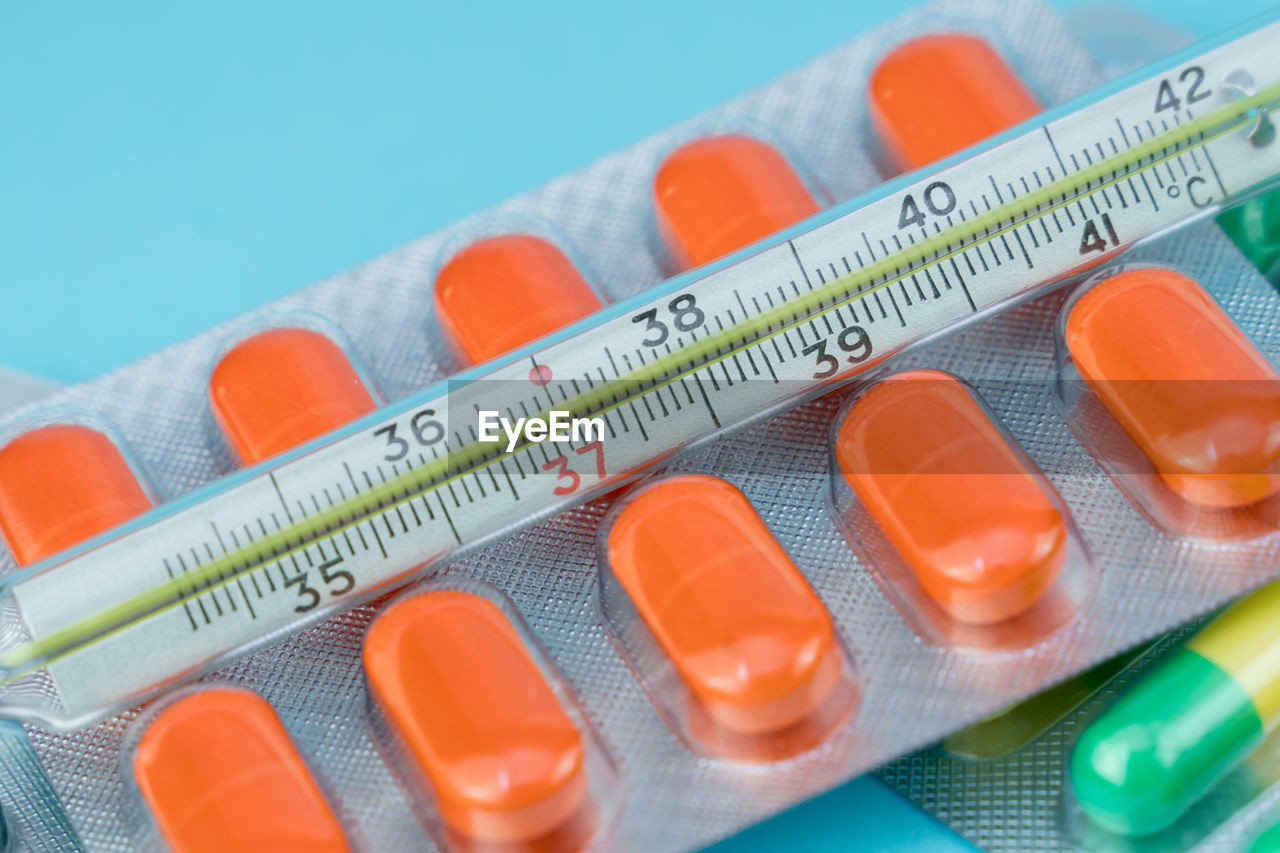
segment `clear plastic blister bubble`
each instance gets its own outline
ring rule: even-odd
[[[126,820],[134,849],[183,853],[218,850],[284,848],[305,849],[319,853],[345,853],[355,849],[341,805],[310,759],[302,753],[273,707],[259,694],[237,685],[210,683],[183,688],[150,705],[132,721],[121,748],[119,772],[127,790]]]
[[[83,847],[72,826],[66,811],[53,789],[48,775],[21,725],[13,721],[4,721],[0,726],[0,799],[0,812],[6,824],[7,847],[0,843],[0,850],[33,850],[83,851]]]
[[[761,762],[792,758],[838,738],[856,710],[860,688],[856,667],[827,609],[741,491],[723,479],[704,474],[684,473],[651,478],[631,488],[609,513],[598,534],[599,568],[598,606],[616,645],[668,724],[694,751],[715,757]]]
[[[905,26],[899,34],[891,34],[862,70],[860,78],[866,80],[866,122],[860,130],[866,150],[871,151],[878,170],[885,178],[926,166],[1003,131],[1043,110],[1057,100],[1033,71],[1030,59],[1011,45],[1006,33],[989,19],[949,11],[938,16],[925,27]]]
[[[379,407],[385,401],[373,377],[341,328],[320,314],[298,310],[262,313],[237,326],[220,344],[208,368],[208,432],[210,444],[223,470],[252,465],[339,427]]]
[[[429,280],[432,311],[427,331],[428,341],[440,363],[455,371],[482,363],[548,335],[594,312],[610,301],[582,257],[555,223],[537,215],[516,212],[482,217],[451,233],[439,247]]]
[[[161,501],[154,478],[110,419],[100,412],[76,406],[57,405],[38,407],[0,424],[0,540],[4,540],[15,563],[25,565],[44,560],[129,519]]]
[[[1155,525],[1174,536],[1222,540],[1268,536],[1280,525],[1280,374],[1198,281],[1169,266],[1146,263],[1115,265],[1096,274],[1074,291],[1061,310],[1056,330],[1057,362],[1056,400],[1075,434],[1136,508]]]
[[[1062,497],[972,387],[950,374],[933,370],[916,370],[885,376],[858,390],[836,416],[831,439],[831,485],[834,517],[895,607],[918,634],[934,644],[989,650],[1025,649],[1066,628],[1083,610],[1097,585],[1097,570]]]
[[[746,116],[723,115],[683,127],[676,140],[669,142],[656,159],[651,180],[652,215],[645,235],[663,273],[673,275],[711,262],[788,227],[831,205],[831,199],[791,146],[775,128]]]
[[[372,734],[435,842],[445,850],[577,851],[606,840],[622,806],[625,792],[612,759],[568,684],[509,598],[490,585],[461,577],[417,586],[390,602],[368,628],[362,652]]]

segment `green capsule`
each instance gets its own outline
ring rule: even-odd
[[[1076,798],[1087,815],[1100,826],[1119,835],[1144,835],[1165,829],[1263,739],[1263,724],[1248,694],[1218,666],[1186,648],[1178,650],[1134,686],[1083,732],[1071,756],[1071,782]]]
[[[1218,218],[1219,224],[1253,264],[1275,283],[1280,284],[1280,188],[1276,188],[1255,197],[1222,213]]]
[[[1147,835],[1167,828],[1257,747],[1280,718],[1280,583],[1272,583],[1239,600],[1135,683],[1083,731],[1072,752],[1069,770],[1072,790],[1083,811],[1101,828],[1122,835]]]
[[[1248,853],[1280,853],[1280,824],[1276,824],[1259,836],[1248,849]]]

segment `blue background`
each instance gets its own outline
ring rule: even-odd
[[[557,176],[777,76],[897,13],[897,4],[820,0],[755,3],[748,0],[654,0],[634,6],[585,0],[534,3],[274,2],[75,4],[51,2],[3,4],[0,27],[0,363],[64,381],[78,381],[116,367]],[[1270,5],[1267,1],[1141,0],[1135,4],[1195,33],[1223,29]]]
[[[776,2],[657,0],[634,6],[579,0],[537,3],[308,2],[73,4],[5,3],[0,15],[0,363],[71,383],[118,366],[541,183],[772,78],[897,13],[896,4],[822,0]],[[719,853],[757,848],[952,850],[941,829],[874,782],[863,779],[733,839]],[[1129,4],[1198,35],[1221,30],[1272,5],[1264,0],[1138,0]]]

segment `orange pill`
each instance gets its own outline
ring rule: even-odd
[[[35,562],[119,524],[152,507],[151,500],[121,452],[106,435],[88,427],[74,424],[53,424],[25,432],[0,448],[0,529],[19,566]]]
[[[1015,617],[1040,600],[1053,585],[1065,560],[1068,536],[1064,518],[1048,490],[988,416],[969,389],[952,376],[932,369],[900,373],[874,385],[851,406],[839,427],[836,442],[837,461],[844,479],[929,597],[950,617],[964,624],[988,625]]]
[[[456,590],[438,590],[415,595],[391,606],[371,625],[362,655],[370,689],[388,723],[407,747],[407,753],[432,788],[439,813],[451,829],[475,840],[496,843],[530,841],[544,837],[571,822],[583,806],[587,791],[583,738],[510,620],[496,604],[480,595]]]
[[[660,480],[640,490],[620,512],[608,532],[608,561],[615,577],[630,597],[638,613],[693,694],[717,724],[735,733],[758,734],[781,730],[812,715],[832,693],[840,677],[843,660],[827,610],[743,494],[731,484],[707,475],[689,475]]]
[[[870,111],[875,129],[890,158],[902,171],[917,168],[977,143],[1041,112],[1042,106],[995,50],[981,38],[955,33],[920,36],[888,53],[872,73],[869,90]]]
[[[479,240],[454,255],[440,270],[435,284],[435,302],[440,321],[472,363],[481,363],[549,334],[601,308],[604,303],[564,253],[552,243],[527,234],[507,234]]]
[[[167,845],[176,853],[225,853],[229,851],[288,851],[330,853],[349,850],[344,830],[271,705],[256,694],[237,688],[211,688],[185,696],[161,711],[142,736],[132,763],[138,789]]]
[[[1239,508],[1275,495],[1280,487],[1280,374],[1199,284],[1188,277],[1166,268],[1144,268],[1122,272],[1089,289],[1071,309],[1065,328],[1066,342],[1076,368],[1172,491],[1190,503],[1205,508]]]
[[[275,328],[253,335],[234,346],[215,366],[210,381],[210,397],[214,418],[243,463],[252,464],[285,451],[344,424],[376,408],[376,400],[340,347],[324,334],[304,328]]]
[[[728,134],[702,138],[686,144],[669,154],[661,165],[654,180],[654,199],[658,229],[670,253],[682,269],[704,264],[776,232],[819,211],[820,204],[783,155],[771,145],[746,135]]]

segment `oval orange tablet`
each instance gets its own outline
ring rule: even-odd
[[[735,486],[709,475],[688,475],[663,479],[639,490],[618,514],[608,532],[608,564],[638,612],[695,697],[718,724],[734,732],[756,734],[777,731],[806,719],[830,696],[840,677],[843,660],[827,610],[746,498]]]
[[[1170,488],[1188,502],[1206,508],[1242,507],[1280,492],[1280,374],[1199,284],[1180,273],[1161,268],[1127,270],[1102,281],[1083,295],[1071,309],[1065,327],[1066,343],[1076,368]]]
[[[189,694],[164,709],[143,734],[132,762],[138,788],[167,844],[176,853],[225,853],[229,851],[293,851],[313,853],[336,853],[349,849],[343,828],[272,707],[256,694],[237,688],[212,688]]]
[[[290,449],[375,409],[378,403],[340,347],[324,334],[304,328],[274,328],[254,335],[235,345],[215,366],[210,381],[210,400],[215,419],[243,463],[252,464]]]
[[[151,500],[121,452],[105,434],[85,426],[73,424],[53,424],[25,432],[0,448],[0,529],[19,566],[35,562],[119,524],[152,507]]]
[[[654,183],[654,199],[658,229],[670,253],[682,269],[707,263],[778,231],[819,211],[820,207],[812,193],[780,152],[765,142],[743,135],[730,134],[707,137],[685,144],[668,155],[659,168]]]
[[[435,283],[435,300],[439,319],[472,363],[484,362],[557,330],[603,307],[602,301],[564,253],[552,243],[530,234],[507,234],[479,240],[454,255],[441,269]]]
[[[477,594],[454,590],[436,590],[412,596],[391,606],[369,627],[362,655],[370,689],[384,715],[431,786],[439,813],[451,829],[477,840],[492,842],[530,841],[550,834],[576,818],[587,794],[583,738],[509,619],[495,603]]]
[[[1029,609],[1052,587],[1064,562],[1069,537],[1063,516],[1045,486],[989,417],[967,387],[947,373],[921,369],[892,376],[873,385],[849,409],[838,429],[835,454],[844,479],[929,597],[950,617],[965,624],[986,625],[1010,619]]]
[[[923,166],[987,138],[1041,112],[1042,106],[988,42],[970,35],[948,33],[918,37],[887,53],[872,73],[869,89],[870,112],[878,137],[895,164],[904,171]]]

